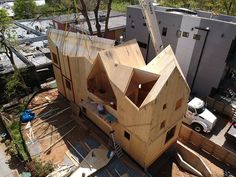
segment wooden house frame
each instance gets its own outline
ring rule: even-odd
[[[167,149],[177,140],[183,116],[187,108],[187,102],[190,90],[183,75],[172,50],[170,46],[166,48],[148,64],[146,65],[136,40],[127,42],[118,46],[114,46],[114,41],[93,36],[88,36],[70,32],[70,33],[51,29],[48,33],[49,46],[51,53],[53,63],[53,67],[58,87],[58,91],[68,99],[79,107],[82,112],[109,136],[111,132],[115,132],[116,141],[120,143],[121,147],[144,168],[148,167]],[[107,113],[103,114],[98,113],[97,108],[98,105],[103,105]]]

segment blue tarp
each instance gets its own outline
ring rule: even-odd
[[[25,109],[22,114],[21,116],[21,120],[23,123],[33,120],[35,117],[35,113],[34,113],[29,109]]]

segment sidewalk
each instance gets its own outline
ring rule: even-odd
[[[14,170],[10,168],[9,164],[9,160],[12,158],[8,155],[6,155],[5,151],[6,147],[4,143],[1,142],[1,136],[0,138],[0,177],[19,177],[18,172],[18,171],[14,169]],[[1,122],[0,123],[0,134],[4,132],[4,131],[2,127]]]

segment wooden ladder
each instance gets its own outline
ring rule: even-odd
[[[112,142],[112,145],[115,151],[116,156],[119,158],[123,155],[123,152],[121,147],[119,143],[115,141],[115,131],[111,131],[110,134]]]

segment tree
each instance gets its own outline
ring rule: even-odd
[[[91,24],[88,13],[89,10],[93,10],[95,17],[96,26],[97,32],[97,36],[101,37],[102,35],[101,30],[101,26],[99,22],[99,12],[101,5],[101,3],[107,4],[107,11],[105,23],[105,30],[104,37],[106,37],[109,30],[108,27],[110,14],[111,10],[112,0],[79,0],[78,7],[77,7],[80,12],[81,12],[85,19],[87,23],[88,27],[88,28],[90,35],[93,35],[92,25]],[[95,3],[95,7],[94,5]]]
[[[4,9],[0,9],[0,53],[5,53],[10,60],[12,65],[15,70],[17,69],[14,61],[13,56],[10,45],[8,40],[6,40],[6,37],[7,35],[10,40],[10,35],[8,30],[7,30],[10,25],[11,21],[11,19],[12,18],[8,17],[7,11]]]
[[[15,0],[14,3],[13,9],[15,14],[15,18],[18,19],[27,19],[35,17],[36,13],[36,4],[34,0]]]
[[[28,90],[23,78],[14,61],[13,53],[12,50],[12,46],[11,41],[13,41],[14,40],[10,30],[8,30],[9,26],[11,25],[12,19],[9,17],[8,16],[7,11],[4,9],[0,9],[0,53],[2,54],[6,54],[6,55],[9,59],[14,69],[14,72],[12,76],[7,78],[6,81],[6,87],[5,92],[7,96],[7,99],[17,98],[20,94],[20,93],[25,92]]]
[[[173,7],[183,7],[188,8],[194,10],[198,9],[203,10],[210,11],[217,14],[222,13],[228,15],[235,15],[236,13],[236,1],[234,0],[161,0],[160,3],[161,5]]]

